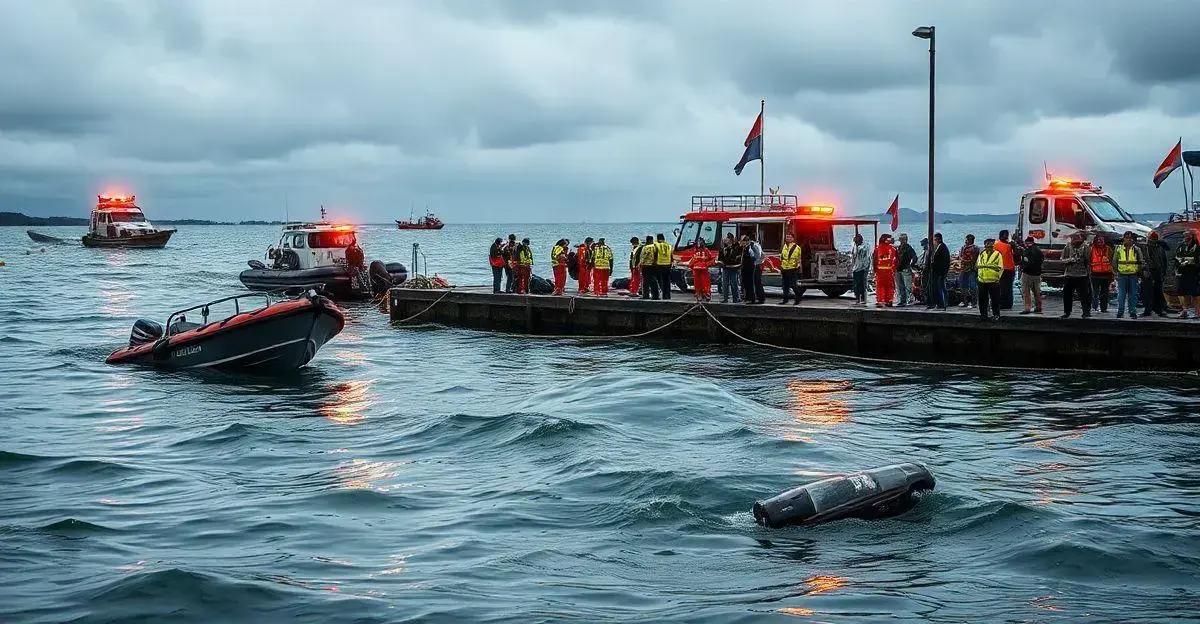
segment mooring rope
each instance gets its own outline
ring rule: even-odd
[[[404,319],[393,321],[390,322],[396,324],[403,324],[421,316],[433,308],[452,292],[453,292],[453,289],[447,289],[442,295],[435,300],[428,306],[417,313]]]

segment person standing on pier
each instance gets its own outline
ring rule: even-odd
[[[607,297],[609,285],[609,280],[612,270],[613,255],[611,250],[605,242],[605,238],[601,237],[596,243],[592,251],[594,268],[593,275],[593,289],[596,296],[603,297]]]
[[[899,295],[898,306],[905,307],[910,304],[909,299],[912,295],[913,274],[917,261],[917,255],[914,248],[909,244],[907,234],[901,233],[899,237],[899,242],[896,278],[896,288]]]
[[[1014,303],[1014,296],[1013,289],[1015,277],[1015,264],[1014,251],[1009,239],[1009,230],[1000,230],[999,239],[995,244],[996,250],[1000,253],[1003,260],[1003,271],[1000,282],[1001,298],[1001,308],[1005,310],[1012,310]]]
[[[1196,318],[1200,320],[1200,247],[1194,230],[1188,229],[1184,235],[1184,240],[1176,250],[1174,261],[1174,266],[1177,277],[1177,293],[1183,300],[1184,306],[1179,318],[1188,319],[1188,309],[1192,307]]]
[[[1168,251],[1166,246],[1160,239],[1157,231],[1151,231],[1148,236],[1145,258],[1145,268],[1143,282],[1143,293],[1145,309],[1142,316],[1149,316],[1154,313],[1161,317],[1166,317],[1166,303],[1163,290],[1163,282],[1166,269],[1168,265]]]
[[[718,263],[721,267],[722,272],[720,285],[722,298],[721,303],[729,303],[731,296],[733,303],[741,303],[740,277],[743,260],[744,250],[738,243],[732,233],[727,233],[720,251]]]
[[[1003,257],[995,248],[996,240],[989,238],[984,240],[984,249],[978,256],[975,263],[977,277],[978,299],[978,307],[980,315],[983,320],[995,320],[1000,318],[1001,300],[1001,284],[1003,273]]]
[[[1061,317],[1065,319],[1071,316],[1073,301],[1073,295],[1077,294],[1080,301],[1080,306],[1083,318],[1089,318],[1091,314],[1091,298],[1089,281],[1090,259],[1090,250],[1083,245],[1083,237],[1081,233],[1076,232],[1071,235],[1070,242],[1064,247],[1061,258],[1064,266],[1064,275],[1065,281],[1063,289],[1064,312]]]
[[[930,267],[930,278],[931,305],[926,305],[943,311],[947,310],[946,291],[946,281],[950,264],[950,252],[944,243],[942,233],[935,233],[933,242],[930,249],[931,262]],[[1003,276],[1000,285],[1003,287]]]
[[[765,293],[762,281],[762,273],[765,256],[761,247],[752,235],[742,235],[742,245],[745,251],[742,269],[742,277],[744,294],[743,303],[750,304],[765,304]]]
[[[693,274],[694,292],[696,301],[711,302],[711,278],[709,270],[713,261],[713,253],[701,242],[695,242],[694,251],[688,263]]]
[[[1122,244],[1114,250],[1113,259],[1117,281],[1117,291],[1118,307],[1117,318],[1123,318],[1127,301],[1130,312],[1130,319],[1137,319],[1139,276],[1142,271],[1143,264],[1140,251],[1134,245],[1134,235],[1130,230],[1123,233]]]
[[[518,244],[515,234],[510,234],[503,250],[505,281],[505,293],[513,293],[515,290],[515,274],[517,262],[515,254]]]
[[[655,271],[659,286],[660,293],[663,300],[669,300],[671,297],[671,278],[672,256],[673,249],[671,244],[665,241],[665,237],[662,233],[658,233],[656,237],[656,264]]]
[[[1092,305],[1093,312],[1098,309],[1102,313],[1107,313],[1109,302],[1110,289],[1113,279],[1112,261],[1113,251],[1102,234],[1097,234],[1093,239],[1090,249],[1090,262]]]
[[[592,246],[593,240],[591,237],[587,237],[584,242],[580,244],[576,250],[577,276],[578,284],[577,288],[579,294],[588,294],[591,289],[593,264],[592,263]]]
[[[503,240],[497,237],[489,250],[489,264],[492,270],[493,282],[493,293],[498,295],[501,291],[501,283],[505,262],[503,256]]]
[[[525,238],[517,248],[515,254],[517,264],[516,269],[516,294],[528,294],[530,281],[532,273],[533,259],[533,255],[529,239]]]
[[[560,239],[551,250],[551,263],[554,281],[553,295],[564,295],[567,278],[567,266],[569,254],[569,241],[566,239]]]
[[[780,268],[782,280],[782,299],[779,304],[787,304],[789,300],[789,295],[794,294],[794,305],[799,305],[801,301],[801,295],[797,285],[800,273],[802,250],[800,245],[796,244],[794,235],[788,232],[785,236],[785,242],[780,253]]]
[[[977,283],[976,260],[980,252],[979,248],[975,243],[975,236],[967,233],[964,243],[959,252],[960,267],[959,280],[959,286],[963,293],[963,298],[958,307],[975,307],[978,287]]]
[[[871,251],[869,246],[865,245],[864,240],[860,233],[856,233],[853,240],[854,244],[852,252],[852,263],[853,289],[856,299],[854,305],[866,306],[867,275],[871,265]]]
[[[895,269],[897,258],[897,253],[891,242],[890,235],[882,234],[872,256],[872,266],[875,274],[876,286],[876,307],[893,307],[895,277]]]
[[[628,295],[633,296],[640,296],[640,291],[642,275],[640,264],[640,257],[641,247],[640,240],[636,237],[631,237],[630,242],[631,248],[629,258],[630,279],[628,287]]]
[[[1020,314],[1043,314],[1043,301],[1041,289],[1041,278],[1044,259],[1044,253],[1036,246],[1034,238],[1031,236],[1026,238],[1024,246],[1021,251],[1019,264],[1021,271],[1021,290],[1023,298],[1024,308]]]
[[[655,244],[653,236],[647,235],[639,253],[642,281],[641,299],[660,299],[659,290],[659,282],[656,272],[656,265],[658,248]]]

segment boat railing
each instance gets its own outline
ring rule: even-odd
[[[691,211],[696,212],[753,211],[782,211],[791,212],[796,210],[798,206],[798,199],[796,195],[712,195],[710,196],[692,196]]]
[[[272,301],[270,293],[260,292],[254,293],[245,293],[222,298],[198,305],[176,311],[169,316],[165,325],[167,334],[178,333],[172,331],[176,318],[180,321],[185,321],[187,313],[197,310],[201,311],[202,321],[197,327],[202,327],[208,325],[212,306],[223,303],[233,301],[234,313],[222,320],[227,319],[242,313],[242,300],[253,300],[261,302],[261,306],[255,307],[246,307],[246,311],[251,311],[264,309],[270,305]]]

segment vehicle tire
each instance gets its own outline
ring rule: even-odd
[[[838,298],[845,294],[850,289],[843,287],[830,287],[828,288],[822,288],[821,290],[827,297],[832,298]]]

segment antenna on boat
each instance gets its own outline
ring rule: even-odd
[[[286,192],[285,194],[284,202],[285,206],[285,218],[284,222],[285,224],[289,222],[289,217],[288,198]]]
[[[320,207],[320,218],[323,223],[326,219],[326,210],[322,204]]]
[[[1047,182],[1051,182],[1052,178],[1051,174],[1048,169],[1046,161],[1044,159],[1043,163],[1045,178]]]

